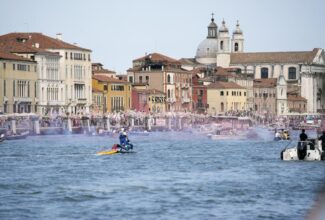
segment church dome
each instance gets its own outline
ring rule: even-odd
[[[215,38],[206,38],[200,43],[197,49],[196,56],[196,58],[216,58],[216,55],[218,51],[218,40]]]

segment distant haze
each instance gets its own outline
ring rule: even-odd
[[[63,40],[69,43],[76,43],[80,46],[93,50],[92,62],[100,62],[107,68],[123,74],[132,64],[132,60],[151,52],[158,52],[177,59],[184,57],[194,57],[198,44],[207,36],[207,27],[210,21],[212,11],[219,28],[223,17],[231,33],[234,29],[238,19],[244,33],[245,41],[245,52],[283,51],[290,51],[311,50],[316,47],[325,48],[325,28],[324,24],[325,18],[325,1],[319,0],[298,1],[294,0],[206,0],[202,1],[170,0],[159,1],[149,0],[128,1],[122,0],[90,0],[86,1],[68,0],[45,1],[37,0],[22,1],[16,0],[1,0],[0,27],[0,35],[12,32],[39,32],[52,37],[57,33],[63,33]]]

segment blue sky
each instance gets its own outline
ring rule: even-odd
[[[194,57],[198,44],[207,36],[207,26],[210,21],[212,11],[215,15],[215,20],[219,27],[223,18],[231,32],[235,29],[236,20],[239,20],[245,37],[245,52],[280,51],[290,51],[311,50],[316,47],[325,48],[325,15],[324,11],[325,1],[321,0],[308,0],[303,1],[291,0],[187,0],[166,0],[162,1],[146,0],[86,0],[30,0],[26,1],[12,0],[1,0],[0,27],[0,35],[11,32],[39,32],[54,37],[56,33],[62,33],[64,42],[75,43],[83,47],[93,50],[93,62],[102,62],[106,68],[115,70],[119,73],[124,73],[132,64],[132,60],[151,52],[159,52],[177,59],[184,57]]]

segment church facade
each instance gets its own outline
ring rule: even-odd
[[[200,67],[214,67],[233,68],[237,69],[237,73],[249,77],[256,79],[262,79],[277,78],[281,83],[279,89],[286,90],[288,93],[295,92],[307,100],[307,112],[311,113],[320,112],[324,112],[325,106],[325,54],[324,49],[316,48],[310,51],[274,52],[244,52],[244,34],[240,27],[239,22],[237,22],[236,27],[231,36],[224,20],[220,27],[214,22],[213,16],[208,27],[208,36],[199,45],[194,59],[189,59],[183,58],[183,67],[189,70]],[[286,99],[287,95],[283,94],[279,100],[278,107],[278,111],[284,114],[289,112]],[[254,100],[254,94],[248,94],[248,100]],[[251,106],[254,106],[254,103],[247,103]]]

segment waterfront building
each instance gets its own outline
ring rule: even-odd
[[[254,110],[259,116],[270,117],[274,117],[277,115],[276,102],[276,93],[277,79],[275,78],[269,78],[265,79],[256,79],[255,78],[253,87],[254,89]]]
[[[94,87],[92,89],[92,95],[93,99],[92,101],[91,112],[94,114],[98,115],[102,115],[106,113],[107,112],[106,107],[107,94],[103,91]]]
[[[192,89],[191,85],[192,77],[192,73],[182,68],[181,67],[181,62],[172,58],[166,56],[158,53],[152,53],[140,58],[133,60],[133,67],[127,71],[127,77],[129,82],[134,83],[148,83],[148,89],[155,89],[163,92],[166,96],[166,111],[192,111]]]
[[[306,112],[307,108],[306,110],[307,105],[307,101],[306,99],[302,97],[297,93],[291,92],[293,93],[288,93],[288,97],[287,99],[289,111],[289,113],[302,113]]]
[[[212,18],[208,28],[208,36],[199,44],[194,58],[185,58],[181,59],[182,63],[182,67],[189,70],[203,66],[216,68],[220,66],[226,68],[236,68],[239,75],[248,76],[257,79],[274,78],[278,78],[283,75],[289,90],[294,90],[299,89],[299,95],[307,99],[307,112],[319,112],[325,109],[325,78],[325,56],[324,49],[316,48],[310,51],[276,52],[264,52],[250,53],[244,52],[244,35],[238,21],[230,39],[230,34],[225,22],[223,21],[219,30],[217,25]],[[252,97],[249,97],[248,105],[252,107]],[[284,107],[288,110],[288,106]],[[252,94],[249,91],[249,96]]]
[[[19,56],[27,58],[37,62],[37,74],[38,76],[36,85],[36,89],[37,99],[35,104],[36,106],[36,113],[40,114],[45,115],[53,113],[61,113],[65,111],[64,88],[64,80],[60,76],[59,59],[62,57],[57,53],[50,52],[43,49],[40,49],[38,44],[32,45],[32,47],[24,44],[25,38],[19,38],[14,41],[10,38],[6,40],[2,38],[0,42],[0,50],[15,54]]]
[[[194,71],[193,69],[192,82],[192,105],[193,105],[192,109],[194,112],[201,113],[206,113],[208,107],[207,102],[207,87],[203,82],[201,79],[202,78],[202,74],[200,69],[195,69]]]
[[[166,97],[164,93],[164,92],[154,89],[143,88],[141,89],[135,87],[135,88],[132,89],[132,109],[137,111],[149,113],[161,113],[165,112],[166,102]]]
[[[67,43],[62,40],[62,34],[57,34],[56,39],[39,33],[11,33],[0,36],[0,43],[6,45],[13,44],[38,49],[38,51],[43,51],[55,53],[57,56],[49,53],[41,55],[40,53],[38,57],[30,57],[39,61],[39,88],[40,93],[42,114],[45,108],[44,106],[46,102],[47,109],[59,109],[61,112],[63,107],[66,112],[77,114],[78,113],[88,113],[92,103],[91,72],[91,50],[80,47],[75,44],[71,44]],[[59,65],[56,64],[59,59]]]
[[[104,94],[103,97],[104,100],[102,108],[106,108],[106,112],[113,112],[126,111],[130,109],[132,105],[131,94],[131,83],[129,82],[110,77],[101,75],[93,75],[92,80],[92,85],[95,90]]]
[[[116,72],[114,71],[103,68],[103,64],[99,63],[92,63],[92,74],[95,75],[101,75],[110,77],[115,78],[119,78],[116,76]]]
[[[0,52],[0,112],[7,113],[35,113],[37,109],[37,105],[36,104],[37,100],[36,96],[37,78],[37,63],[31,59],[25,58],[9,53]]]
[[[218,81],[213,83],[212,83],[207,86],[207,92],[208,114],[224,114],[229,111],[241,111],[246,110],[247,94],[247,90],[243,87],[233,82],[226,82]]]

